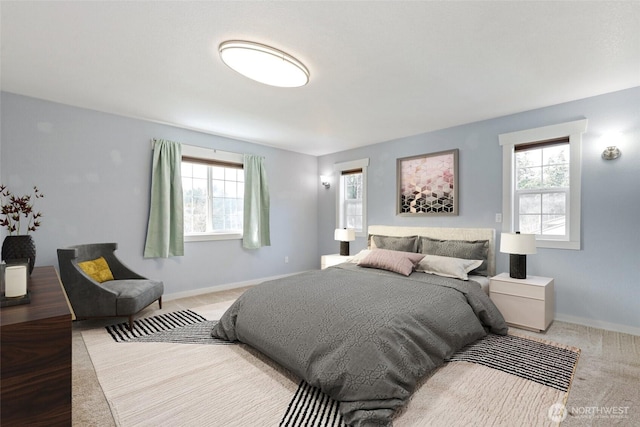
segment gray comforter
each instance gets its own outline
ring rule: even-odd
[[[395,411],[408,401],[419,380],[439,366],[458,349],[486,335],[487,331],[506,335],[507,329],[503,317],[478,284],[421,273],[414,273],[408,277],[381,270],[364,268],[351,264],[343,264],[323,270],[312,271],[264,283],[247,291],[232,305],[211,332],[214,337],[249,344],[340,402],[340,410],[346,423],[353,426],[390,425]]]

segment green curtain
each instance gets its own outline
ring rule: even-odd
[[[270,200],[265,168],[264,167],[264,159],[259,156],[245,154],[243,163],[245,178],[244,205],[243,238],[243,247],[249,249],[255,249],[265,246],[270,246],[269,212],[270,204]]]
[[[151,192],[151,199],[147,234],[144,252],[144,258],[167,258],[171,256],[184,256],[184,225],[183,198],[181,174],[181,143],[164,140],[154,140]]]

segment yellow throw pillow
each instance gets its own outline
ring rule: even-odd
[[[100,283],[111,280],[114,280],[112,273],[104,257],[100,257],[100,258],[88,261],[78,263],[81,269],[94,280]]]

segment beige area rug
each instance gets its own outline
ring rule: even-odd
[[[300,380],[259,353],[244,345],[209,345],[157,342],[137,342],[117,343],[103,328],[81,332],[117,426],[257,426],[342,425],[320,393],[309,393],[311,403],[307,402],[296,413],[297,399],[303,389]],[[552,405],[566,403],[568,392],[478,363],[451,361],[424,380],[406,407],[401,410],[394,421],[394,426],[466,426],[470,425],[497,426],[532,425],[542,426],[559,424],[548,414]],[[230,303],[224,302],[191,310],[207,319],[219,319]],[[301,412],[313,413],[311,406],[315,408],[314,421],[301,421]],[[558,346],[577,353],[578,349],[565,346]]]

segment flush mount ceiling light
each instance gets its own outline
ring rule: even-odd
[[[257,43],[245,41],[234,41],[223,42],[219,47],[219,54],[224,63],[237,72],[249,78],[264,84],[280,87],[298,87],[306,85],[309,80],[309,71],[302,63],[286,53],[277,49]]]

